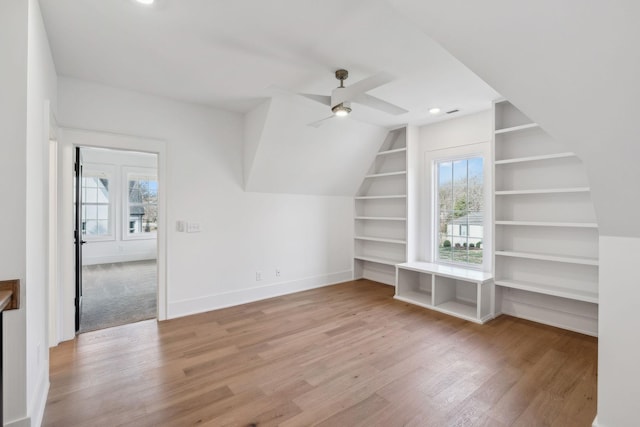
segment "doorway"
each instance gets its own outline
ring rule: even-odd
[[[153,153],[127,151],[114,149],[77,146],[74,151],[75,163],[74,195],[75,281],[75,331],[81,333],[156,318],[158,311],[158,270],[157,266],[158,248],[158,155]]]

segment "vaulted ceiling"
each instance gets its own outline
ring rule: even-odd
[[[323,194],[352,194],[357,173],[361,177],[367,167],[362,160],[351,163],[354,173],[335,175],[336,164],[323,166],[310,162],[309,151],[299,149],[303,143],[312,152],[323,146],[327,152],[353,160],[354,150],[361,154],[357,159],[369,159],[383,141],[377,128],[408,124],[423,124],[445,119],[444,111],[459,109],[461,115],[487,109],[497,93],[457,60],[383,0],[353,0],[348,2],[335,0],[280,0],[268,1],[246,0],[158,0],[152,7],[144,7],[131,0],[40,0],[43,15],[58,74],[247,114],[272,98],[268,114],[262,115],[266,122],[253,158],[251,175],[259,182],[275,185],[263,191],[303,192]],[[331,115],[328,107],[288,93],[303,92],[328,95],[338,83],[333,74],[340,67],[350,71],[346,86],[379,72],[391,73],[395,80],[368,93],[410,110],[406,114],[395,116],[355,104],[351,115],[345,120],[332,119],[316,130],[305,125]],[[300,176],[300,170],[316,170],[315,177],[308,176],[310,185],[293,187],[283,178],[276,179],[271,175],[277,166],[279,175]],[[288,153],[287,162],[274,162],[276,150]],[[427,112],[430,107],[439,107],[444,112],[434,117]],[[326,185],[310,190],[316,179],[325,179]],[[286,115],[285,111],[295,109],[296,114]]]

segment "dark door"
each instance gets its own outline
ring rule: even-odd
[[[78,332],[80,328],[82,305],[82,245],[86,243],[83,239],[83,235],[82,194],[82,157],[80,147],[75,147],[75,160],[74,164],[75,178],[74,180],[75,206],[74,236],[75,244],[75,331]]]

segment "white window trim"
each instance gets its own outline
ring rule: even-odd
[[[157,172],[156,168],[130,167],[122,167],[122,198],[123,202],[122,211],[122,225],[121,223],[122,240],[146,240],[157,239],[157,230],[152,232],[147,233],[133,234],[129,233],[129,191],[128,186],[130,177],[144,177],[158,181]],[[158,200],[158,207],[160,203]]]
[[[113,166],[103,165],[88,163],[83,163],[83,177],[104,177],[108,179],[109,183],[109,234],[98,236],[91,236],[83,235],[83,239],[89,242],[99,242],[116,241],[116,208],[117,200],[116,202],[117,193],[116,188],[117,183],[115,179],[116,174]],[[85,203],[83,199],[83,204]]]
[[[493,210],[492,205],[493,183],[493,167],[490,142],[482,142],[472,144],[434,150],[425,152],[423,167],[423,182],[427,184],[422,192],[425,200],[422,205],[424,209],[421,220],[425,224],[423,230],[427,232],[421,243],[427,255],[424,259],[429,262],[446,265],[451,265],[475,270],[492,271],[493,225]],[[444,262],[437,259],[438,243],[437,239],[438,233],[438,222],[436,216],[438,203],[437,180],[436,182],[437,171],[435,165],[441,161],[466,159],[472,157],[483,157],[483,178],[484,216],[483,225],[484,229],[483,246],[483,264],[469,264]]]

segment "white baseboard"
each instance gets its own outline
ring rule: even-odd
[[[131,253],[129,254],[124,254],[112,255],[89,257],[83,257],[83,266],[101,264],[128,262],[149,260],[153,260],[157,258],[155,254],[143,253]]]
[[[524,319],[592,336],[598,336],[598,328],[597,305],[545,295],[534,294],[525,291],[506,289],[502,291],[501,313]]]
[[[42,423],[49,390],[50,384],[48,376],[48,368],[43,373],[35,394],[31,403],[31,427],[39,427]],[[47,364],[48,360],[46,360]]]
[[[168,319],[206,312],[284,295],[317,288],[352,280],[353,272],[350,270],[346,271],[333,273],[285,282],[276,283],[213,295],[198,298],[169,302],[168,307]]]
[[[25,418],[22,418],[18,420],[10,421],[4,424],[4,427],[32,427],[31,420],[30,416]],[[40,427],[40,424],[35,425]]]

